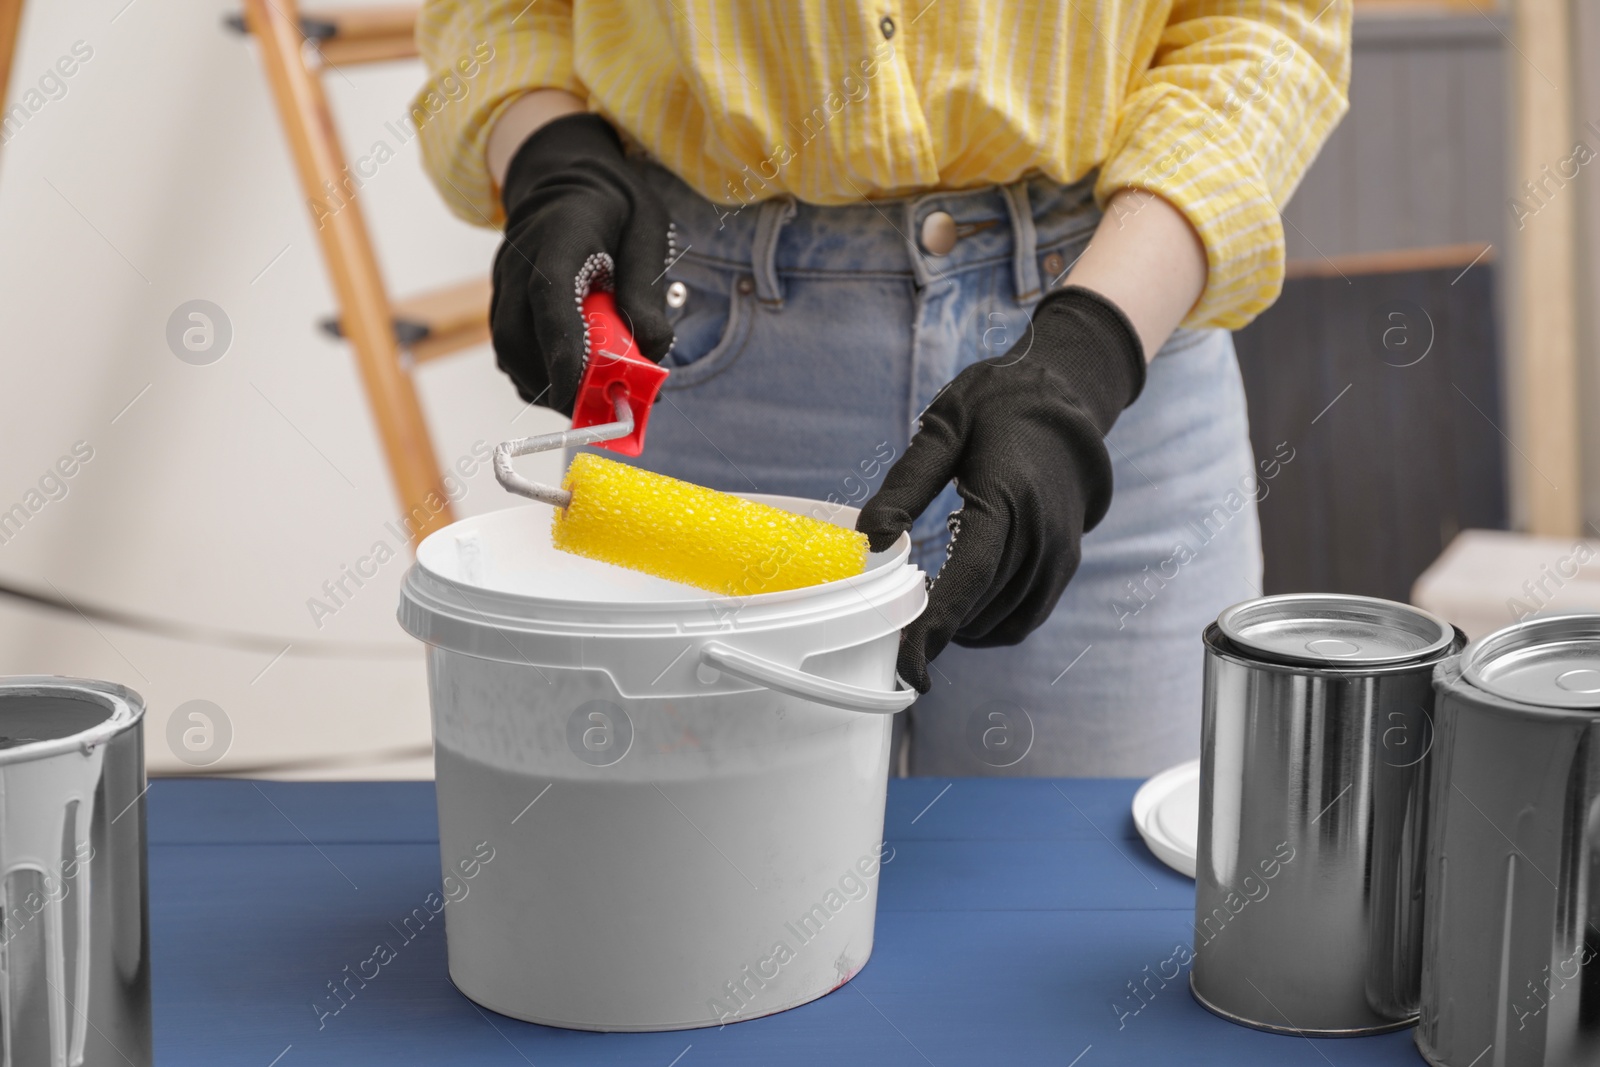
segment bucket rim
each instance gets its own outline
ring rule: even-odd
[[[76,697],[106,708],[111,712],[104,720],[74,734],[0,749],[0,766],[36,761],[75,751],[87,752],[142,722],[146,711],[144,700],[138,693],[117,683],[102,680],[52,675],[0,676],[0,700],[15,695]]]
[[[923,572],[910,563],[911,539],[905,532],[884,552],[870,554],[874,564],[861,574],[800,588],[739,596],[723,596],[705,591],[675,600],[599,600],[591,602],[494,589],[440,573],[425,562],[429,542],[454,536],[464,524],[484,521],[489,516],[474,516],[435,531],[418,546],[417,555],[402,581],[400,621],[408,633],[423,639],[418,612],[464,624],[564,636],[645,636],[666,634],[692,637],[760,630],[876,610],[904,593],[913,576],[920,582]],[[765,503],[829,507],[835,515],[850,516],[858,509],[776,494],[742,493],[736,495]],[[490,515],[542,510],[547,506],[531,504],[521,508],[503,509]]]

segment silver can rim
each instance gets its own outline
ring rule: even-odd
[[[1544,615],[1507,626],[1472,640],[1462,652],[1460,666],[1462,677],[1472,688],[1526,708],[1558,710],[1568,712],[1600,711],[1600,692],[1573,692],[1568,695],[1552,692],[1536,700],[1527,693],[1499,683],[1490,670],[1496,665],[1504,664],[1508,657],[1549,646],[1554,640],[1566,643],[1587,638],[1600,644],[1600,612],[1571,612]]]
[[[1270,1023],[1228,1010],[1214,1003],[1201,993],[1191,969],[1188,985],[1192,998],[1204,1009],[1227,1021],[1263,1032],[1312,1038],[1338,1038],[1371,1036],[1391,1033],[1416,1027],[1421,1013],[1414,1013],[1392,1020],[1360,1026],[1331,1029],[1299,1029],[1287,1024]]]
[[[1294,593],[1259,597],[1236,604],[1223,611],[1216,622],[1219,631],[1238,651],[1268,662],[1347,672],[1426,662],[1449,650],[1456,639],[1456,629],[1437,616],[1417,607],[1379,598],[1336,593]],[[1415,625],[1404,628],[1425,641],[1422,647],[1405,653],[1348,660],[1313,653],[1297,654],[1266,646],[1252,640],[1244,631],[1244,623],[1267,612],[1314,606],[1398,622],[1403,619]]]
[[[1381,678],[1413,673],[1430,674],[1442,665],[1455,659],[1468,643],[1465,634],[1458,628],[1452,628],[1452,643],[1427,659],[1369,666],[1365,665],[1302,664],[1256,658],[1250,650],[1240,648],[1224,635],[1216,622],[1212,622],[1202,631],[1202,639],[1207,655],[1257,671],[1339,681],[1361,678]]]
[[[103,721],[77,733],[0,750],[0,766],[35,761],[74,751],[89,752],[123,732],[142,723],[146,710],[143,698],[137,693],[117,683],[100,680],[48,675],[25,675],[21,676],[0,676],[0,699],[21,693],[36,695],[72,696],[106,707],[109,713]]]

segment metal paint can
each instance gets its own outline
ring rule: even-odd
[[[148,1067],[152,1062],[144,796],[143,701],[136,693],[112,683],[56,677],[0,677],[0,1027],[0,1063],[49,1067]]]
[[[1550,616],[1525,622],[1477,639],[1456,661],[1440,665],[1435,675],[1437,738],[1427,846],[1427,893],[1421,1019],[1414,1039],[1425,1060],[1446,1067],[1553,1067],[1600,1062],[1600,614]]]
[[[1267,1031],[1329,1036],[1377,1033],[1412,1025],[1417,1015],[1422,925],[1422,843],[1430,759],[1433,667],[1465,644],[1464,635],[1425,611],[1378,599],[1325,594],[1265,597],[1229,608],[1205,633],[1205,671],[1192,995],[1204,1006],[1225,1019]]]

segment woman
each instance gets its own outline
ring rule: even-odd
[[[525,399],[569,413],[585,350],[575,298],[593,284],[613,285],[644,352],[672,367],[642,465],[708,486],[862,503],[860,526],[879,549],[909,529],[917,562],[933,575],[928,611],[902,635],[899,678],[924,693],[909,714],[901,768],[920,774],[1144,775],[1197,751],[1202,626],[1229,604],[1259,593],[1258,476],[1230,334],[1270,304],[1281,287],[1284,242],[1278,213],[1343,110],[1349,69],[1349,0],[916,0],[908,6],[828,0],[429,0],[417,31],[433,77],[420,98],[424,159],[451,208],[473,223],[504,226],[491,317],[497,359]],[[1292,452],[1288,442],[1259,468],[1275,475]]]

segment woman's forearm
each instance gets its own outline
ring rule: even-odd
[[[1123,310],[1138,332],[1147,360],[1152,358],[1202,294],[1207,276],[1207,260],[1203,244],[1185,217],[1163,198],[1141,190],[1125,189],[1112,197],[1090,244],[1069,272],[1066,283],[1090,289],[1107,298]]]
[[[500,114],[490,132],[485,154],[489,172],[497,188],[501,186],[510,161],[526,139],[539,128],[556,118],[587,110],[584,101],[561,89],[539,89],[523,95]]]

